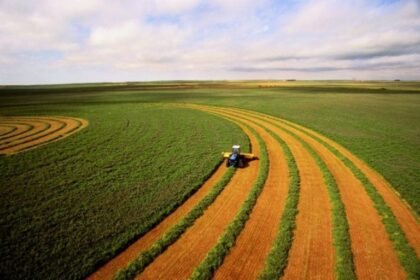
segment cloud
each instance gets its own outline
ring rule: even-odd
[[[155,0],[157,1],[152,1],[154,2],[153,6],[155,10],[158,14],[177,14],[190,11],[191,10],[195,8],[202,1],[198,0]]]
[[[418,1],[412,0],[389,1],[377,0],[368,1],[310,0],[261,1],[241,0],[130,0],[114,1],[92,0],[77,0],[67,3],[50,0],[31,1],[17,0],[1,0],[0,5],[0,74],[0,83],[64,82],[106,80],[133,78],[137,80],[149,79],[218,78],[279,78],[298,73],[300,78],[347,78],[351,77],[393,79],[397,72],[411,78],[420,79],[420,51],[420,6]],[[31,67],[38,72],[36,76],[29,74]],[[52,79],[51,70],[56,73]]]

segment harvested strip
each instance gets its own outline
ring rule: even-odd
[[[4,136],[11,133],[17,129],[16,127],[7,125],[5,124],[1,124],[0,129],[0,136]]]
[[[21,135],[15,137],[9,138],[4,141],[0,147],[0,150],[7,150],[13,147],[30,142],[34,139],[40,138],[61,128],[65,125],[63,122],[57,121],[51,121],[36,120],[32,121],[33,129]]]
[[[232,220],[235,215],[246,198],[257,176],[258,170],[258,161],[251,161],[247,168],[237,170],[236,174],[215,201],[206,211],[179,239],[162,254],[137,277],[140,279],[185,279],[190,276],[193,270],[205,257],[207,253],[216,243],[219,237]],[[256,144],[256,138],[245,128],[243,128],[244,132],[248,135],[255,154],[259,154],[259,148]]]
[[[350,170],[336,157],[331,152],[318,142],[299,131],[283,124],[279,124],[283,127],[290,130],[311,146],[325,162],[335,178],[338,186],[345,206],[349,224],[352,248],[357,277],[361,279],[369,278],[372,279],[378,279],[383,278],[385,274],[390,279],[405,279],[406,275],[391,244],[381,220],[364,188]]]
[[[197,218],[199,218],[208,207],[217,197],[223,190],[232,177],[236,169],[229,169],[220,181],[215,186],[207,196],[202,200],[178,223],[169,230],[156,242],[150,248],[143,252],[132,262],[130,262],[129,266],[121,271],[119,271],[115,278],[118,279],[131,279],[141,272],[158,256],[172,244],[194,223]]]
[[[295,125],[300,129],[320,139],[335,149],[343,156],[353,163],[367,178],[374,186],[378,192],[383,198],[385,202],[391,209],[394,215],[405,234],[409,243],[414,249],[418,257],[420,256],[420,226],[416,218],[412,213],[407,206],[396,193],[389,183],[380,175],[361,160],[352,154],[346,149],[338,144],[319,134],[308,129]]]
[[[33,121],[30,123],[16,123],[15,125],[18,129],[13,133],[1,138],[0,143],[0,148],[4,147],[11,144],[12,143],[16,140],[30,136],[35,133],[37,133],[44,130],[48,128],[48,124],[41,121]]]
[[[335,267],[336,277],[339,279],[355,279],[355,270],[352,258],[350,239],[348,229],[348,224],[343,203],[342,203],[339,191],[333,176],[321,158],[311,149],[309,145],[294,134],[289,131],[286,131],[300,142],[308,151],[315,160],[317,164],[320,168],[328,191],[332,208],[333,234],[334,246],[336,253],[335,261],[336,261]],[[273,263],[274,261],[268,264],[271,268],[271,272],[268,268],[262,276],[266,279],[278,278],[281,271],[281,267],[280,264]],[[261,124],[272,129],[276,129],[271,125],[275,122],[266,120],[262,117],[257,115],[244,112],[240,112],[244,115],[253,117],[256,121],[258,119]],[[279,267],[280,269],[274,271],[274,267]]]
[[[283,152],[277,142],[263,130],[256,125],[251,126],[265,139],[265,143],[268,151],[270,151],[269,158],[270,163],[268,177],[263,190],[259,197],[255,206],[243,230],[237,239],[235,245],[227,256],[220,267],[214,275],[215,279],[223,279],[227,278],[236,279],[241,279],[245,278],[255,279],[263,268],[265,259],[273,243],[280,221],[280,217],[283,211],[286,195],[287,197],[288,175],[287,163],[284,158]],[[243,123],[249,124],[249,122],[245,122],[242,118]],[[235,118],[234,119],[241,121],[241,119]]]
[[[61,122],[55,121],[49,122],[42,122],[43,127],[38,126],[37,124],[34,124],[34,129],[30,131],[33,133],[29,135],[23,135],[13,141],[1,146],[0,151],[12,153],[16,151],[24,149],[36,145],[35,141],[43,138],[53,133],[62,129],[66,124]],[[43,142],[45,141],[40,140]]]
[[[11,154],[19,152],[38,147],[44,144],[59,140],[87,126],[88,122],[82,119],[65,117],[8,117],[1,120],[3,122],[16,122],[20,121],[23,123],[27,122],[34,128],[14,137],[4,139],[0,148],[0,153],[5,154]]]
[[[187,200],[171,214],[160,223],[131,245],[117,256],[103,266],[97,271],[87,278],[90,279],[112,279],[116,272],[120,269],[125,267],[141,253],[150,247],[160,238],[164,235],[164,233],[177,223],[201,201],[210,191],[226,172],[227,168],[222,164],[216,170],[210,178],[202,185],[198,191]]]
[[[321,171],[312,157],[304,148],[301,143],[291,136],[283,131],[268,124],[266,126],[286,142],[296,160],[300,175],[300,197],[298,205],[298,212],[293,244],[289,253],[289,260],[284,275],[285,279],[311,278],[326,279],[334,279],[334,251],[332,237],[331,207],[328,195]],[[235,113],[240,117],[244,118],[243,113]]]
[[[237,238],[244,228],[255,205],[259,196],[263,189],[268,175],[269,162],[266,148],[264,142],[258,134],[255,134],[260,146],[260,154],[259,158],[260,162],[260,167],[256,181],[247,197],[246,201],[242,205],[239,211],[236,215],[234,219],[229,225],[220,238],[217,243],[211,250],[206,257],[194,271],[190,278],[191,279],[210,279],[215,271],[222,263],[224,259],[231,249],[235,244]],[[250,129],[254,134],[255,132],[250,126]]]
[[[402,266],[410,279],[420,279],[420,263],[415,250],[410,244],[410,242],[403,230],[394,214],[381,195],[372,183],[360,169],[350,160],[336,149],[315,135],[308,133],[306,130],[300,129],[296,126],[292,125],[291,126],[301,131],[310,136],[323,145],[340,160],[352,171],[354,175],[364,187],[367,194],[373,202],[376,210],[381,219],[390,240]],[[416,230],[414,224],[416,221],[414,216],[412,216],[414,222],[412,228],[415,233]],[[389,195],[392,196],[393,194],[389,185],[388,184]],[[397,200],[402,207],[401,200],[397,199]],[[410,214],[406,207],[406,214],[410,215]],[[411,243],[417,238],[414,236]],[[283,121],[283,123],[289,123],[291,122]],[[359,160],[361,164],[365,164],[363,162]],[[376,172],[373,173],[377,175],[381,178]],[[394,198],[396,198],[395,193],[394,194]],[[330,140],[331,143],[334,143]]]
[[[392,211],[392,213],[395,217],[409,243],[416,253],[418,259],[420,255],[420,228],[418,220],[407,204],[402,200],[390,184],[379,174],[345,148],[324,136],[312,130],[285,120],[265,115],[260,113],[256,113],[258,114],[284,123],[305,132],[323,144],[330,147],[329,150],[335,150],[340,157],[347,159],[366,176],[367,180],[372,183],[375,188]]]
[[[297,207],[298,207],[300,188],[300,180],[299,171],[292,153],[286,143],[277,135],[270,131],[269,131],[282,147],[288,164],[289,174],[289,188],[285,204],[285,208],[282,214],[280,226],[273,245],[267,257],[263,271],[257,278],[263,280],[279,279],[282,275],[287,264],[288,254],[293,242],[294,230],[296,226]]]
[[[17,121],[10,120],[9,117],[2,117],[0,120],[0,126],[9,126],[14,127],[14,129],[8,133],[1,136],[0,138],[0,142],[10,137],[21,134],[32,129],[34,127],[30,124],[27,124]]]

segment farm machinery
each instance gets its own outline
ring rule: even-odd
[[[223,152],[222,154],[224,158],[227,158],[226,165],[228,167],[232,166],[236,168],[238,167],[243,168],[246,162],[246,161],[251,160],[255,158],[254,154],[248,153],[241,153],[240,149],[240,145],[233,145],[232,147],[232,151],[230,152]]]

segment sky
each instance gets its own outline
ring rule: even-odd
[[[211,0],[75,0],[69,1],[47,0],[0,0],[0,84],[44,84],[57,83],[174,80],[277,79],[382,79],[420,80],[420,0]]]

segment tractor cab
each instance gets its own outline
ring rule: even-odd
[[[232,146],[232,150],[231,154],[235,154],[240,155],[240,145],[234,145]]]
[[[233,145],[230,153],[228,152],[223,152],[222,154],[224,158],[227,158],[226,165],[228,167],[232,166],[237,168],[238,167],[242,168],[246,165],[245,162],[254,159],[254,155],[249,153],[241,153],[240,149],[240,145]]]

